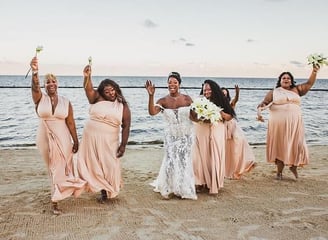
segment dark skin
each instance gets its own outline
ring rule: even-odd
[[[92,70],[90,65],[88,65],[84,68],[83,72],[84,78],[84,89],[87,97],[90,104],[92,104],[96,103],[100,101],[115,101],[117,97],[117,94],[114,88],[110,85],[105,87],[104,92],[106,98],[102,97],[97,90],[95,90],[92,83],[91,74]],[[126,148],[130,131],[131,119],[131,113],[128,105],[127,104],[123,104],[123,111],[122,122],[121,129],[122,127],[121,137],[121,141],[120,145],[117,150],[116,157],[120,158],[124,155]]]
[[[295,93],[300,96],[304,96],[311,88],[314,84],[316,80],[317,73],[321,66],[313,65],[313,68],[308,80],[305,83],[299,84],[293,87],[291,83],[292,83],[292,80],[288,74],[283,74],[281,77],[280,81],[280,85],[283,89],[294,92]],[[263,108],[269,104],[273,101],[273,90],[270,90],[266,95],[264,99],[257,107],[259,109]],[[277,171],[277,179],[281,180],[282,178],[282,172],[284,168],[284,163],[280,159],[276,159]],[[295,178],[298,178],[297,166],[290,166],[290,171],[294,174]],[[263,118],[259,113],[257,119],[258,120],[262,122],[265,120]]]
[[[171,76],[168,80],[168,86],[169,94],[164,97],[160,98],[156,103],[167,109],[177,109],[181,107],[190,106],[192,102],[192,100],[190,96],[183,94],[179,93],[180,88],[180,84],[176,78],[172,77]],[[150,81],[152,80],[147,80],[145,84],[145,87],[147,91],[149,96],[148,107],[148,111],[150,115],[154,115],[158,114],[161,110],[160,106],[155,106],[154,103],[155,85]]]
[[[209,99],[211,97],[212,91],[209,85],[210,84],[204,84],[203,88],[204,96],[205,97]],[[226,114],[223,110],[219,112],[223,120],[228,121],[232,119],[233,117],[233,116],[227,113]],[[197,122],[201,121],[201,120],[197,118],[197,113],[196,113],[193,111],[191,111],[190,114],[190,119],[195,122]],[[209,123],[210,123],[210,120],[206,120],[202,122]]]
[[[37,110],[42,94],[39,79],[37,71],[38,71],[38,60],[35,56],[31,61],[30,65],[32,69],[32,84],[31,88],[32,92],[32,97],[34,104],[35,102],[35,107]],[[70,133],[73,140],[73,145],[72,152],[75,153],[78,151],[78,141],[75,122],[73,112],[73,108],[70,102],[69,104],[69,108],[68,115],[65,120],[65,121]],[[56,108],[58,103],[57,86],[57,81],[55,78],[48,76],[47,80],[45,82],[45,88],[47,91],[48,96],[52,99],[52,113],[54,114]]]

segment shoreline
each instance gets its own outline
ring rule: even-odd
[[[255,240],[268,239],[328,239],[328,167],[327,163],[328,155],[327,145],[319,146],[309,146],[310,164],[298,170],[300,178],[296,181],[287,167],[284,171],[284,179],[280,181],[275,180],[275,166],[265,162],[265,146],[252,146],[257,164],[251,172],[244,175],[241,180],[226,180],[218,195],[210,195],[204,192],[198,194],[198,200],[184,200],[174,197],[169,200],[163,200],[159,193],[155,193],[149,183],[155,179],[158,173],[164,152],[162,147],[157,145],[138,148],[128,146],[125,155],[121,160],[122,164],[123,186],[118,197],[104,204],[99,204],[95,199],[99,194],[84,193],[78,198],[69,197],[58,204],[65,212],[59,216],[52,215],[50,205],[50,190],[48,176],[45,166],[36,149],[9,149],[0,151],[0,194],[1,198],[0,211],[0,239],[138,239],[211,239],[251,239]]]

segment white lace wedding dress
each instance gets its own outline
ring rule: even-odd
[[[182,198],[197,199],[195,188],[194,174],[193,172],[191,154],[191,149],[193,137],[193,125],[189,117],[190,107],[181,107],[177,109],[165,109],[160,106],[162,110],[163,117],[166,124],[164,131],[164,147],[165,151],[158,177],[151,185],[154,187],[154,191],[159,192],[164,198],[168,198],[171,193]]]

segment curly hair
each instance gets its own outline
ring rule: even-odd
[[[106,99],[106,97],[104,93],[104,89],[106,86],[110,86],[113,87],[117,95],[117,99],[119,103],[120,102],[124,104],[127,104],[127,102],[124,97],[120,87],[114,80],[109,79],[105,79],[101,81],[97,89],[98,93],[105,99]]]
[[[290,72],[282,72],[279,76],[276,84],[276,88],[281,87],[281,80],[283,76],[283,75],[287,74],[291,79],[291,86],[289,87],[293,88],[296,87],[296,83],[293,76]]]
[[[202,85],[202,88],[200,92],[200,95],[203,95],[203,88],[204,84],[209,84],[210,87],[212,92],[210,97],[209,100],[218,106],[222,108],[224,112],[229,114],[236,118],[236,114],[234,110],[231,106],[227,98],[223,93],[220,87],[215,81],[208,79],[207,80],[206,79]]]

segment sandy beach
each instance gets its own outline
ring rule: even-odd
[[[124,185],[117,199],[101,205],[96,200],[97,194],[84,193],[80,198],[69,198],[61,201],[59,206],[63,211],[63,215],[55,216],[51,214],[49,181],[45,166],[36,149],[0,150],[0,194],[1,198],[0,239],[12,240],[17,239],[105,239],[160,239],[248,239],[252,240],[285,239],[302,239],[321,240],[328,239],[328,146],[309,146],[311,160],[310,164],[299,170],[299,178],[296,182],[287,167],[284,171],[284,180],[280,181],[275,180],[275,166],[265,162],[265,146],[253,147],[258,166],[240,180],[226,180],[225,185],[218,195],[209,195],[205,192],[198,194],[198,200],[183,200],[175,197],[165,201],[159,194],[154,192],[149,184],[157,175],[164,151],[160,146],[130,147],[122,160]]]

